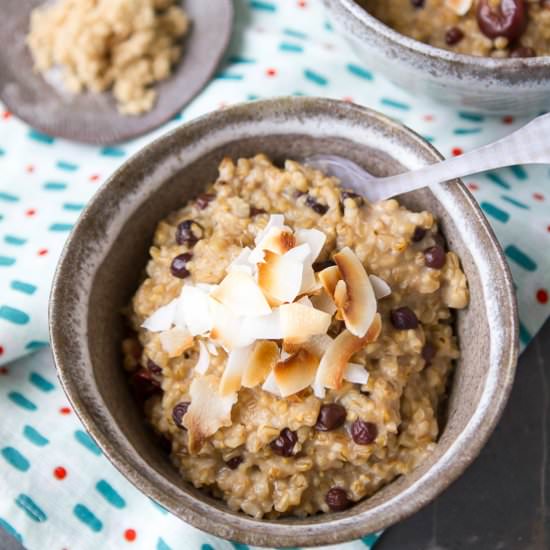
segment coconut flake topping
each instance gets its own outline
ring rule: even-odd
[[[367,384],[368,373],[364,366],[350,361],[353,355],[378,338],[381,328],[381,319],[377,312],[377,300],[390,294],[391,290],[385,281],[373,275],[368,275],[362,263],[352,250],[346,247],[334,255],[335,265],[315,274],[312,266],[323,250],[326,240],[325,233],[316,229],[299,229],[295,231],[285,225],[283,215],[272,215],[264,229],[257,234],[253,248],[243,248],[230,265],[223,280],[218,285],[184,284],[178,298],[161,307],[143,322],[142,327],[151,332],[158,332],[161,346],[170,358],[175,358],[197,343],[199,354],[194,368],[196,373],[190,388],[191,405],[183,421],[189,432],[190,452],[198,452],[206,438],[223,426],[231,425],[231,408],[241,388],[261,387],[279,398],[290,396],[311,386],[318,397],[324,397],[327,388],[339,389],[344,381],[359,384]],[[327,333],[334,319],[344,319],[346,329],[333,339]],[[206,374],[212,361],[214,366],[223,360],[226,364],[220,377]]]

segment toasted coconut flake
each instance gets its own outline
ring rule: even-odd
[[[264,339],[268,340],[283,339],[283,330],[281,325],[280,312],[279,308],[275,308],[269,315],[258,317],[245,317],[240,328],[242,336],[247,340],[259,340]]]
[[[346,247],[333,256],[347,288],[347,294],[345,305],[340,309],[347,328],[351,333],[359,337],[364,336],[369,328],[372,322],[377,309],[377,304],[373,289],[364,267],[357,256],[349,247]]]
[[[196,286],[198,288],[209,294],[217,287],[217,285],[205,283],[197,283]]]
[[[311,254],[311,247],[306,243],[295,247],[285,253],[285,257],[292,260],[303,263],[308,259]]]
[[[232,310],[232,312],[239,316],[249,316],[253,317],[265,315],[271,313],[271,309],[266,299],[261,290],[250,274],[240,271],[230,271],[216,289],[209,295]]]
[[[332,298],[327,295],[325,291],[324,291],[319,294],[311,297],[311,301],[314,307],[319,310],[323,311],[331,316],[337,311],[337,307]]]
[[[309,294],[309,295],[318,293],[322,288],[321,283],[316,279],[314,271],[312,267],[309,263],[304,263],[303,268],[302,278],[302,282],[299,293],[300,295],[305,294]]]
[[[388,283],[379,277],[373,274],[369,275],[369,279],[373,288],[376,299],[379,300],[390,295],[392,291]]]
[[[258,283],[272,306],[287,302],[292,302],[298,294],[301,287],[303,267],[301,263],[278,255],[268,250],[265,254],[265,262],[258,264]]]
[[[299,344],[305,342],[314,335],[326,333],[330,325],[331,320],[331,316],[324,312],[300,303],[293,303],[280,306],[281,318],[281,322],[285,344]]]
[[[283,255],[295,247],[296,240],[292,232],[287,228],[271,228],[269,232],[258,246],[263,250],[270,251],[280,255]]]
[[[212,320],[209,305],[208,293],[202,289],[189,285],[183,285],[176,309],[175,323],[179,328],[187,327],[193,336],[201,335],[211,330],[212,326]]]
[[[468,13],[473,4],[473,0],[446,0],[446,5],[453,11],[458,15],[462,16]]]
[[[302,390],[307,387],[313,382],[317,368],[319,364],[319,359],[313,354],[304,349],[302,349],[284,360],[277,363],[273,369],[275,381],[283,397],[289,396]]]
[[[229,352],[227,361],[220,383],[219,391],[220,395],[225,396],[238,391],[241,386],[242,376],[248,363],[250,355],[252,352],[252,345],[234,349]]]
[[[249,247],[244,247],[241,251],[237,257],[233,261],[229,266],[228,271],[234,270],[238,270],[240,269],[250,273],[252,272],[252,267],[249,261],[250,255],[252,251]]]
[[[302,344],[303,348],[317,356],[320,359],[334,340],[328,335],[326,334],[321,334],[311,337],[306,343]]]
[[[263,383],[279,359],[279,349],[276,343],[272,341],[262,340],[255,342],[242,377],[242,386],[251,388]]]
[[[249,262],[254,265],[265,261],[264,254],[265,256],[265,248],[264,243],[274,230],[279,232],[284,231],[291,233],[291,229],[284,225],[284,215],[271,215],[267,225],[263,230],[259,232],[255,239],[255,244],[256,246],[249,256]]]
[[[213,321],[213,325],[210,334],[210,338],[214,341],[222,345],[227,351],[238,347],[243,347],[252,343],[254,338],[247,337],[241,330],[242,318],[234,314],[230,309],[213,298],[209,297],[209,302],[210,310]]]
[[[184,351],[190,348],[193,344],[193,337],[189,331],[185,328],[174,327],[166,331],[165,331],[160,334],[160,342],[163,349],[168,355],[171,358],[180,356]]]
[[[284,227],[284,216],[281,214],[274,214],[269,216],[270,217],[266,226],[263,230],[259,232],[255,239],[255,244],[259,245],[262,241],[268,234],[272,228],[280,228]]]
[[[173,323],[175,318],[178,299],[176,298],[167,304],[159,308],[140,325],[147,330],[153,332],[161,332],[170,329]]]
[[[337,285],[338,281],[342,279],[339,268],[336,264],[335,266],[331,266],[319,272],[317,275],[326,293],[333,298],[336,285]]]
[[[231,410],[233,405],[237,400],[237,394],[233,393],[223,397],[217,392],[219,380],[216,376],[208,375],[193,378],[190,388],[191,403],[186,413],[183,417],[182,424],[188,429],[188,444],[190,453],[195,454],[200,451],[207,437],[211,436],[221,427],[231,425]]]
[[[367,383],[369,378],[369,374],[363,365],[356,363],[350,363],[346,367],[343,378],[349,382],[363,385]]]
[[[197,362],[194,368],[197,373],[201,374],[205,374],[208,369],[210,361],[210,356],[206,346],[203,341],[199,341],[199,357]]]
[[[273,369],[266,379],[261,389],[278,397],[281,397],[281,393],[279,389],[275,380],[275,375]]]
[[[340,389],[343,376],[350,358],[359,350],[377,339],[381,330],[381,317],[377,313],[372,323],[365,335],[360,338],[352,334],[349,330],[345,330],[338,335],[329,345],[320,362],[316,377],[316,383],[332,389]]]
[[[347,285],[344,280],[339,280],[335,287],[334,294],[334,302],[336,306],[339,310],[344,311],[346,307],[348,299]]]
[[[209,353],[214,356],[218,356],[218,351],[217,347],[214,342],[213,342],[209,340],[206,342],[206,346]]]
[[[326,390],[324,386],[316,376],[312,384],[312,388],[316,397],[320,399],[324,399],[326,395]]]
[[[310,261],[313,262],[317,259],[326,241],[326,236],[323,232],[316,229],[299,229],[295,231],[296,242],[298,246],[306,242],[310,246],[311,252],[310,257]]]

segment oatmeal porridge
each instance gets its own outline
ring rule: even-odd
[[[221,161],[218,179],[202,194],[158,223],[144,279],[127,311],[134,334],[123,342],[124,361],[133,389],[143,404],[147,420],[170,447],[172,461],[186,480],[225,501],[230,509],[261,518],[343,510],[416,467],[435,446],[440,429],[438,413],[444,403],[449,378],[459,353],[453,329],[453,309],[466,308],[469,297],[466,279],[456,255],[447,249],[431,212],[410,212],[394,199],[372,204],[340,187],[337,179],[287,159],[282,169],[260,154],[253,158]]]
[[[545,0],[357,0],[371,14],[399,32],[420,41],[437,47],[451,50],[459,53],[500,58],[507,57],[529,57],[550,55],[550,2]]]

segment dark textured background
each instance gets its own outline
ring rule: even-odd
[[[512,395],[500,423],[479,457],[461,478],[457,481],[434,502],[407,520],[387,530],[376,546],[376,550],[548,550],[550,546],[550,471],[548,458],[550,438],[550,319],[521,356]],[[0,549],[5,550],[20,550],[22,546],[0,529]]]

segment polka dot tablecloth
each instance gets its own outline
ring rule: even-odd
[[[236,0],[237,15],[235,35],[223,66],[202,94],[169,123],[146,137],[114,147],[94,147],[74,144],[39,133],[0,107],[0,416],[0,480],[0,525],[30,549],[65,550],[127,548],[204,550],[243,549],[247,546],[212,538],[182,523],[135,489],[109,463],[78,422],[56,380],[48,350],[14,360],[47,345],[47,299],[54,267],[62,246],[81,209],[104,179],[129,155],[166,130],[206,112],[238,102],[280,95],[321,95],[351,101],[378,109],[414,128],[447,156],[456,155],[503,135],[526,122],[509,116],[490,118],[433,104],[399,90],[358,60],[332,28],[319,0]],[[524,347],[549,315],[550,267],[550,168],[517,166],[465,179],[492,224],[512,268],[520,304],[521,342]],[[338,548],[370,548],[377,539],[377,533]]]

